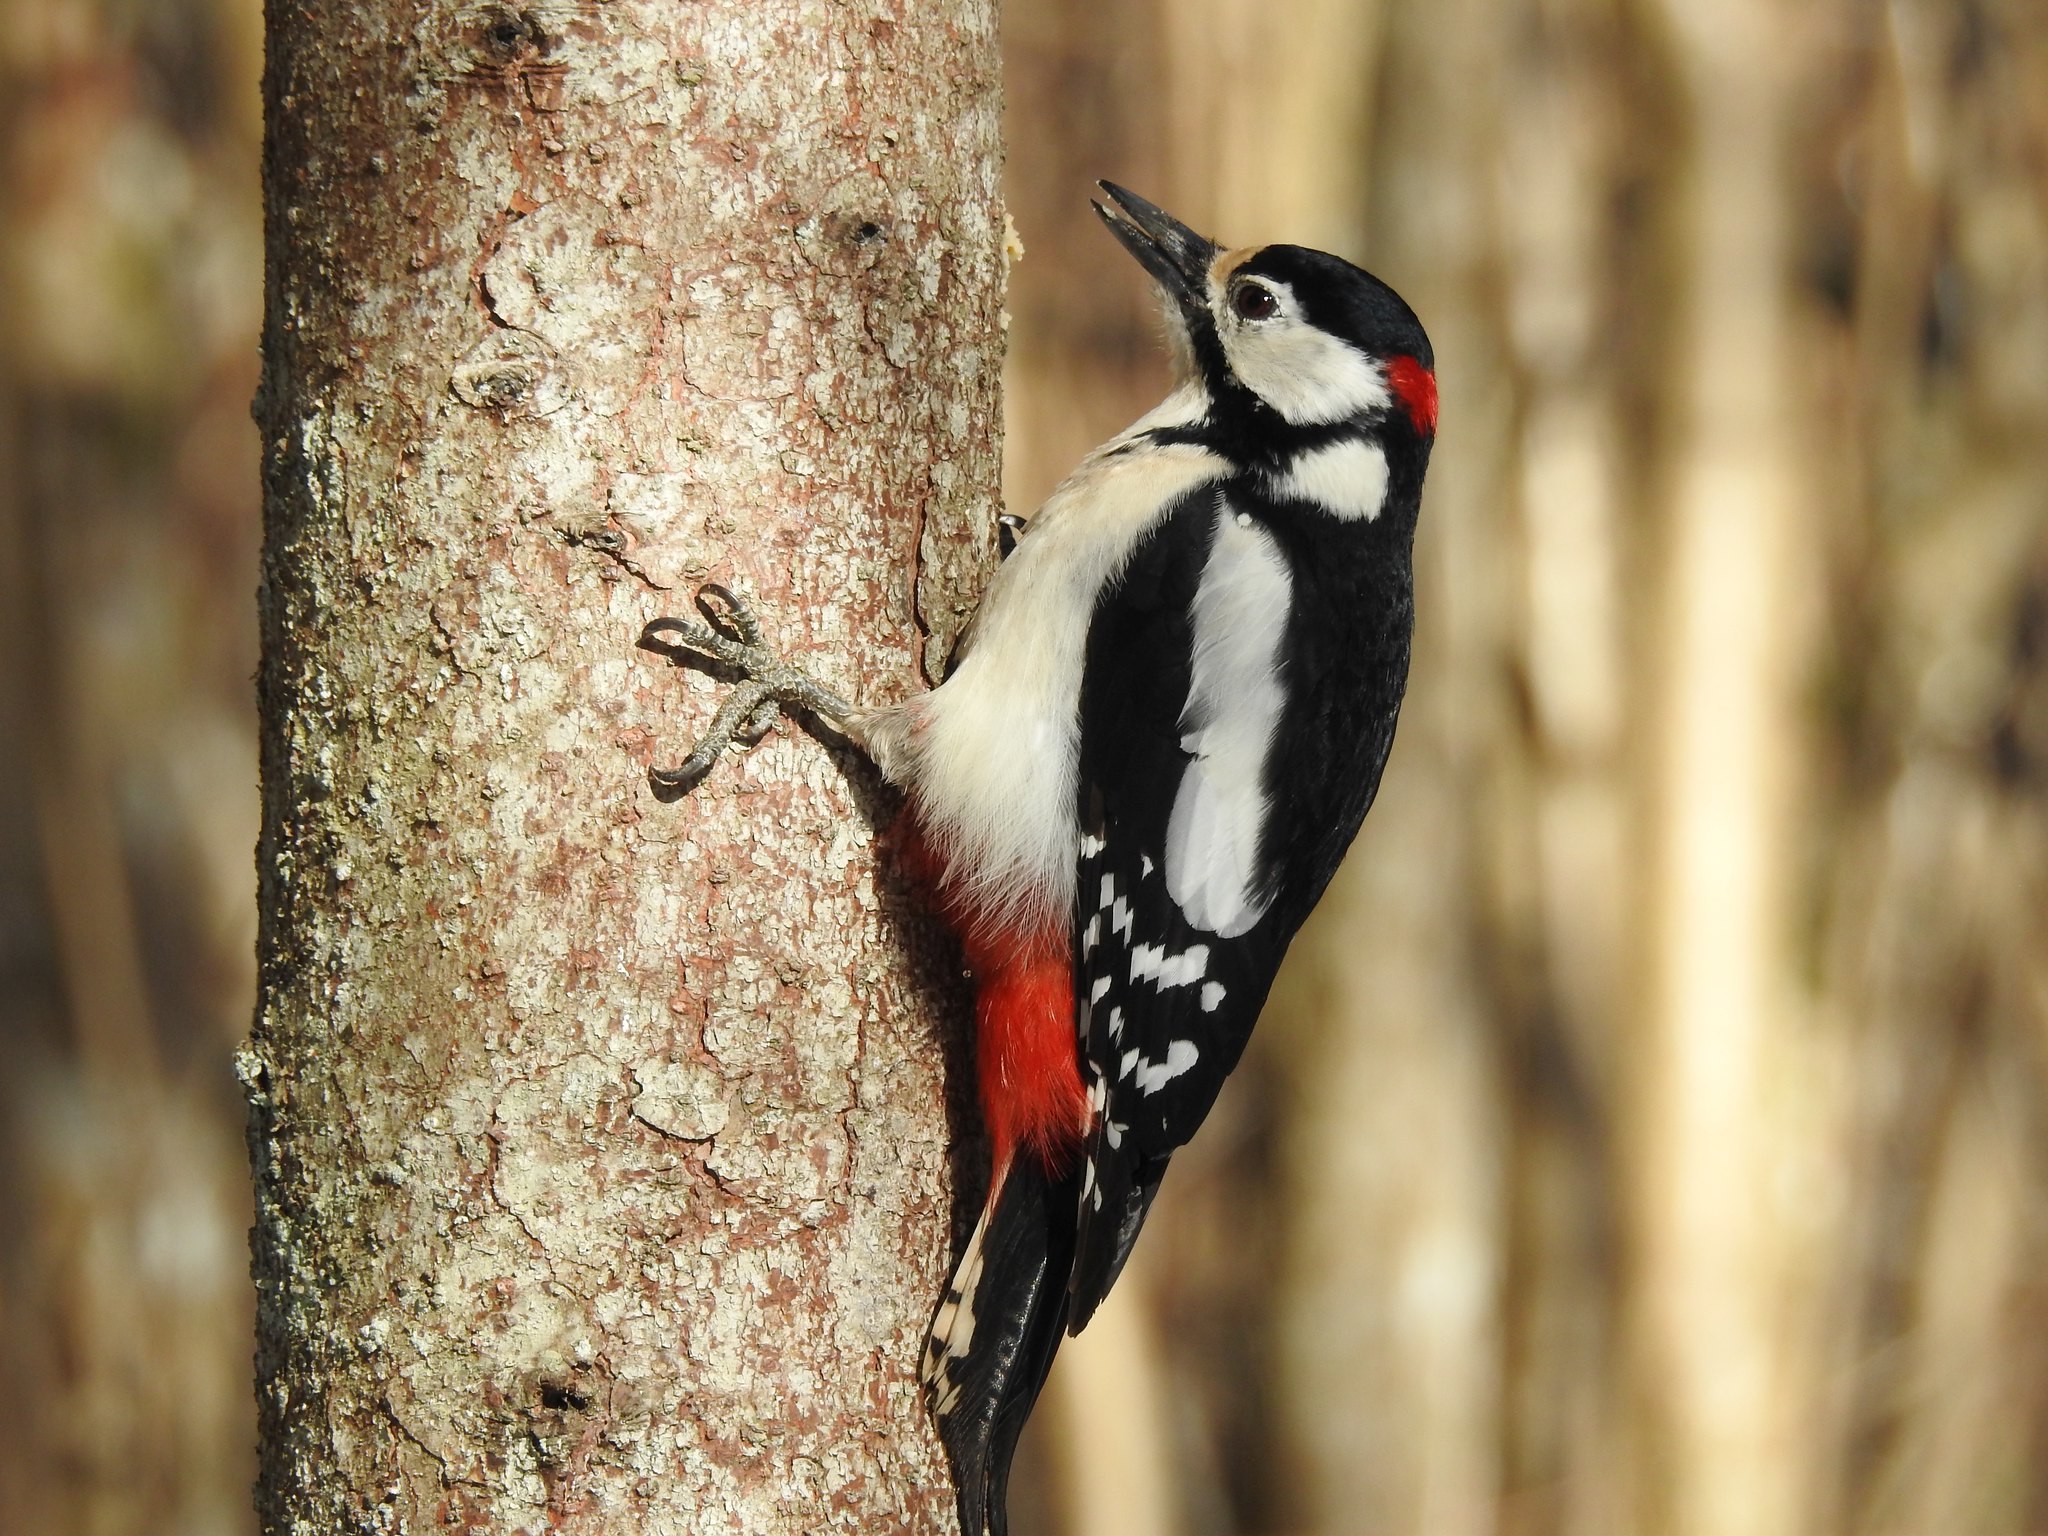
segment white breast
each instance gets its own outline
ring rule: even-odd
[[[952,880],[985,921],[1018,920],[1064,926],[1071,910],[1079,829],[1076,814],[1080,694],[1088,631],[1099,594],[1114,579],[1147,530],[1187,493],[1223,475],[1227,465],[1208,451],[1187,445],[1118,455],[1117,448],[1150,427],[1199,419],[1205,406],[1198,392],[1183,391],[1089,457],[1033,517],[1014,554],[998,570],[981,604],[966,655],[946,683],[914,703],[900,778],[916,797],[924,827]]]
[[[1191,692],[1182,719],[1182,748],[1194,756],[1183,774],[1169,818],[1165,859],[1167,890],[1192,926],[1229,938],[1250,930],[1271,903],[1256,890],[1258,840],[1268,809],[1261,778],[1286,699],[1279,658],[1291,599],[1291,577],[1284,553],[1265,528],[1219,503],[1219,523],[1194,604]]]

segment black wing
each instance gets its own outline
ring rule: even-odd
[[[1372,531],[1274,525],[1268,530],[1285,555],[1293,585],[1282,669],[1288,702],[1267,757],[1268,830],[1260,839],[1268,907],[1246,931],[1228,939],[1191,925],[1167,889],[1166,856],[1170,811],[1192,755],[1182,747],[1191,688],[1194,607],[1219,520],[1255,504],[1234,490],[1226,502],[1212,486],[1186,501],[1140,546],[1123,578],[1099,601],[1090,630],[1082,706],[1079,789],[1082,832],[1074,916],[1077,1021],[1084,1077],[1096,1114],[1084,1164],[1069,1328],[1077,1333],[1116,1281],[1173,1152],[1192,1138],[1240,1057],[1289,943],[1349,845],[1377,787],[1405,680],[1412,602],[1406,549],[1378,545]]]
[[[1178,508],[1135,554],[1120,583],[1100,601],[1090,630],[1083,697],[1079,788],[1082,834],[1074,915],[1076,1002],[1084,1077],[1097,1113],[1084,1166],[1069,1327],[1077,1332],[1112,1286],[1134,1241],[1171,1154],[1194,1133],[1243,1049],[1285,946],[1258,929],[1227,941],[1191,928],[1167,892],[1164,864],[1169,814],[1190,755],[1181,748],[1181,720],[1192,678],[1192,613],[1219,511],[1213,486]]]

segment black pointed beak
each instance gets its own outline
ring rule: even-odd
[[[1150,202],[1106,180],[1097,183],[1109,201],[1092,204],[1110,231],[1185,310],[1198,313],[1207,309],[1209,270],[1222,248],[1198,234]]]

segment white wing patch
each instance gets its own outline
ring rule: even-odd
[[[1247,933],[1271,902],[1255,890],[1260,833],[1266,816],[1263,768],[1286,697],[1280,673],[1280,648],[1291,601],[1291,579],[1285,557],[1273,537],[1256,523],[1229,516],[1220,499],[1215,535],[1194,604],[1191,689],[1182,718],[1182,748],[1191,754],[1170,813],[1165,854],[1166,889],[1191,925],[1226,938]]]
[[[1385,503],[1388,483],[1388,464],[1379,445],[1353,437],[1300,453],[1291,460],[1285,474],[1274,479],[1274,490],[1282,496],[1312,503],[1339,520],[1374,520]]]
[[[1209,951],[1207,945],[1196,945],[1179,954],[1168,954],[1162,946],[1139,943],[1131,950],[1130,979],[1134,982],[1147,979],[1160,991],[1204,980]]]
[[[1134,1085],[1141,1094],[1150,1095],[1172,1080],[1193,1068],[1199,1059],[1198,1049],[1192,1040],[1177,1039],[1169,1042],[1165,1058],[1160,1061],[1143,1060],[1134,1051],[1125,1057],[1123,1074],[1132,1078]]]

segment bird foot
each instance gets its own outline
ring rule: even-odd
[[[673,768],[651,768],[649,778],[657,792],[672,796],[684,794],[702,780],[732,741],[751,746],[767,733],[784,707],[805,708],[840,730],[852,706],[764,645],[758,623],[743,599],[723,585],[708,583],[700,588],[694,600],[705,624],[669,617],[659,618],[646,625],[639,642],[642,647],[670,652],[687,651],[707,656],[738,671],[743,679],[721,706],[708,729],[683,762]]]

